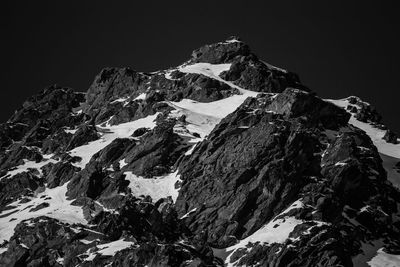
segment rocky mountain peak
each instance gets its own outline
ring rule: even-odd
[[[261,61],[239,37],[231,37],[225,41],[203,46],[193,51],[192,56],[179,66],[148,73],[125,68],[104,68],[94,79],[86,94],[54,85],[29,98],[6,123],[0,124],[0,266],[379,266],[395,266],[399,264],[400,238],[400,139],[383,124],[382,116],[371,105],[354,96],[341,100],[323,99],[302,84],[296,74]]]

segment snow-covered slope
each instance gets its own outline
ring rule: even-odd
[[[155,128],[155,123],[154,121],[158,114],[156,114],[142,119],[140,119],[130,122],[112,126],[108,125],[104,127],[97,125],[97,126],[103,134],[100,139],[93,141],[86,145],[75,148],[69,152],[70,155],[79,157],[82,159],[77,163],[74,165],[83,169],[90,160],[94,154],[98,152],[102,149],[108,145],[114,140],[118,138],[127,138],[131,136],[134,131],[142,127],[146,127],[150,129]]]
[[[295,228],[303,223],[307,223],[312,225],[304,229],[304,231],[300,234],[305,235],[310,234],[310,230],[315,227],[319,227],[327,224],[328,223],[317,221],[306,221],[297,219],[294,217],[286,215],[292,210],[295,209],[302,209],[304,206],[300,199],[291,205],[277,216],[271,220],[265,225],[251,235],[244,239],[239,241],[236,245],[226,248],[226,252],[230,254],[225,261],[228,266],[237,266],[237,262],[241,259],[236,257],[233,262],[232,256],[235,252],[240,251],[246,250],[250,251],[250,248],[256,244],[267,245],[274,244],[284,244],[288,240],[290,235],[293,233]],[[294,238],[291,239],[295,243],[297,240]]]
[[[84,218],[81,207],[71,205],[72,200],[66,200],[67,183],[61,186],[51,189],[43,188],[43,192],[39,193],[33,197],[28,197],[29,201],[19,200],[10,204],[9,207],[14,207],[0,213],[0,243],[9,239],[14,233],[14,229],[19,223],[36,217],[45,216],[57,219],[63,222],[71,224],[77,223],[86,224],[87,222]],[[34,208],[40,208],[37,210]]]

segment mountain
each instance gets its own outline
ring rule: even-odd
[[[268,64],[258,58],[240,38],[233,37],[226,41],[204,46],[194,51],[189,60],[177,67],[150,73],[140,72],[127,68],[105,68],[96,77],[86,93],[54,85],[25,101],[22,106],[7,122],[0,125],[0,266],[400,266],[400,139],[382,123],[382,117],[371,105],[354,96],[340,100],[322,99],[302,83],[296,74]]]

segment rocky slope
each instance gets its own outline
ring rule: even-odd
[[[139,72],[128,68],[106,68],[99,73],[86,93],[79,93],[67,88],[52,86],[26,101],[6,123],[0,124],[0,266],[400,266],[400,139],[382,123],[382,118],[372,106],[355,97],[339,100],[323,100],[301,83],[297,75],[263,62],[239,39],[231,38],[223,42],[204,46],[194,51],[189,60],[177,67],[150,73]]]

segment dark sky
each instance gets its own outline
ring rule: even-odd
[[[230,35],[239,35],[260,58],[270,63],[298,73],[303,82],[322,97],[340,98],[355,94],[375,105],[389,127],[400,133],[400,92],[398,83],[400,67],[399,15],[394,0],[393,5],[376,1],[372,5],[362,1],[216,1],[133,1],[59,1],[12,1],[18,4],[2,4],[1,25],[1,80],[2,86],[0,93],[1,121],[5,121],[25,99],[48,85],[55,83],[85,92],[96,74],[105,66],[128,66],[141,71],[152,71],[180,64],[188,58],[192,50],[204,44],[223,40]]]

